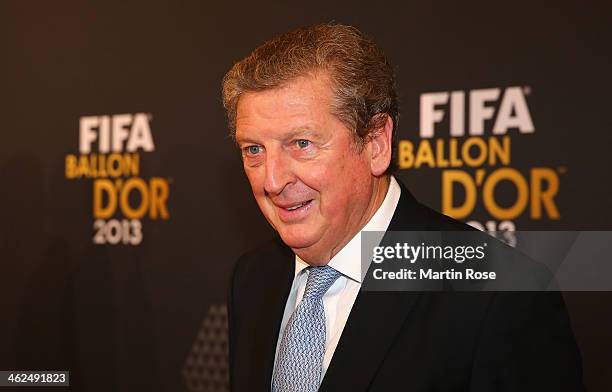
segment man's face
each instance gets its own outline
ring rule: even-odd
[[[238,102],[236,121],[236,139],[242,151],[244,168],[256,200],[265,217],[279,233],[284,242],[305,260],[312,264],[324,264],[347,243],[367,222],[374,202],[373,177],[371,170],[369,148],[359,149],[355,146],[349,129],[330,112],[333,95],[328,77],[324,74],[313,76],[300,77],[280,88],[242,94]]]

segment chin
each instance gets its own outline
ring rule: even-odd
[[[302,230],[295,230],[284,228],[282,228],[278,231],[281,238],[286,245],[293,249],[298,249],[307,248],[311,246],[317,242],[313,233],[306,233]]]

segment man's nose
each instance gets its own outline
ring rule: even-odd
[[[291,170],[291,165],[288,158],[283,152],[275,152],[266,154],[265,169],[265,179],[264,188],[267,193],[276,195],[280,194],[287,185],[293,182],[294,177]]]

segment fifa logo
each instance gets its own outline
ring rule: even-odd
[[[147,152],[154,151],[154,145],[151,133],[149,121],[150,116],[144,113],[138,113],[134,114],[121,114],[110,116],[89,116],[81,117],[79,123],[79,152],[82,154],[89,154],[92,149],[92,144],[97,141],[98,149],[98,153],[121,152],[135,152],[140,148]]]
[[[488,88],[463,91],[427,92],[420,95],[419,120],[419,138],[400,140],[398,146],[398,165],[400,169],[414,170],[424,168],[441,169],[441,211],[457,219],[465,219],[478,228],[494,231],[504,228],[515,230],[513,220],[524,214],[533,220],[548,219],[557,220],[561,217],[556,200],[560,187],[560,174],[566,173],[564,167],[531,167],[526,170],[513,167],[512,141],[517,137],[533,135],[536,131],[527,98],[532,91],[529,87],[510,86],[505,88]],[[515,190],[503,200],[495,196],[501,184],[510,185]],[[484,211],[485,221],[473,221],[474,212]]]
[[[94,230],[93,243],[98,244],[120,244],[139,245],[143,239],[142,219],[147,217],[151,220],[169,220],[168,200],[170,193],[169,178],[151,177],[143,178],[140,172],[141,154],[155,151],[155,146],[151,131],[151,115],[145,113],[85,116],[79,118],[79,154],[67,154],[65,161],[65,177],[72,180],[93,179],[92,215],[94,219]]]
[[[476,89],[468,92],[468,135],[473,136],[479,136],[484,134],[486,120],[495,120],[491,131],[492,135],[504,135],[512,128],[517,128],[520,133],[535,133],[533,122],[528,108],[523,89],[519,87],[508,87],[502,92],[501,88]],[[450,137],[457,137],[465,136],[466,118],[465,114],[466,104],[466,93],[462,91],[452,91],[454,92],[425,93],[420,96],[420,137],[425,138],[432,138],[435,133],[435,125],[448,118]],[[502,97],[497,112],[491,104],[496,102]]]

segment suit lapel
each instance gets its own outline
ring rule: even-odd
[[[360,292],[348,320],[321,386],[320,391],[359,391],[366,390],[391,345],[399,331],[419,294],[413,293],[389,292]]]
[[[265,280],[267,288],[261,292],[265,297],[257,303],[261,304],[261,309],[254,309],[260,319],[255,323],[255,340],[251,357],[253,361],[251,378],[254,382],[251,390],[270,390],[277,341],[286,302],[293,282],[295,269],[295,256],[290,249],[281,243],[280,244],[282,255],[275,258],[279,261],[273,264],[272,270]]]
[[[409,314],[416,300],[422,294],[403,292],[370,292],[360,291],[352,309],[341,337],[319,391],[339,391],[343,390],[358,391],[366,390]],[[387,231],[395,231],[426,230],[426,220],[417,202],[404,186],[400,183],[402,190],[401,197],[389,227]]]

